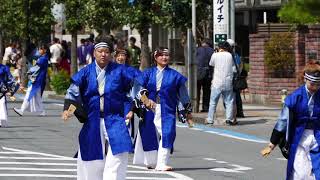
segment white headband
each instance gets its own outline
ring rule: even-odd
[[[94,49],[101,48],[102,47],[111,49],[110,48],[110,47],[107,43],[103,42],[102,42],[95,44]]]
[[[311,75],[306,73],[304,73],[304,78],[313,82],[320,82],[320,77],[318,76]]]
[[[166,48],[161,50],[156,50],[154,53],[154,54],[156,57],[158,53],[169,53],[169,49]]]

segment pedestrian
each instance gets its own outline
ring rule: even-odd
[[[134,67],[139,68],[140,66],[140,59],[141,49],[137,46],[135,45],[136,41],[136,38],[132,37],[129,38],[129,43],[128,50],[130,53],[131,58],[132,62],[131,65]]]
[[[21,47],[19,43],[17,43],[16,46],[16,52],[14,57],[13,58],[15,62],[15,69],[13,73],[13,75],[17,80],[18,83],[21,83],[22,67],[23,69],[22,56]]]
[[[210,101],[209,106],[209,110],[206,124],[213,125],[216,109],[220,97],[222,94],[223,101],[225,105],[226,113],[226,124],[233,125],[233,110],[234,96],[232,83],[233,75],[236,71],[232,56],[228,51],[230,47],[228,42],[219,43],[219,52],[213,54],[208,65],[213,66],[214,70],[213,81],[212,79],[211,90]]]
[[[126,126],[125,119],[131,119],[132,111],[124,119],[124,105],[128,100],[127,95],[130,91],[133,78],[132,74],[128,72],[126,66],[112,62],[113,45],[109,37],[97,37],[94,49],[94,55],[95,61],[82,69],[71,78],[71,84],[65,97],[64,111],[62,117],[65,121],[69,118],[68,110],[69,104],[75,104],[80,114],[85,114],[84,122],[78,138],[79,142],[78,158],[77,163],[77,180],[99,180],[103,179],[116,180],[125,180],[128,160],[128,152],[133,152],[133,146]],[[78,113],[76,109],[75,113],[76,117]]]
[[[316,61],[309,61],[306,65],[303,71],[304,84],[298,88],[286,97],[284,105],[278,120],[273,130],[269,145],[261,152],[264,156],[268,155],[278,144],[286,144],[282,146],[283,150],[287,150],[288,154],[285,153],[288,159],[287,164],[287,180],[311,180],[320,179],[320,149],[319,145],[320,139],[320,126],[319,122],[320,118],[320,64]]]
[[[7,94],[11,96],[13,99],[14,100],[13,96],[15,92],[19,89],[19,83],[16,82],[10,72],[10,71],[9,67],[4,65],[0,64],[0,127],[7,127],[8,125],[8,119],[7,121],[8,115],[7,111],[6,96]]]
[[[60,43],[60,40],[58,38],[54,38],[53,40],[53,44],[50,47],[50,52],[51,56],[50,61],[54,75],[55,74],[58,72],[58,64],[61,59],[61,56],[63,52],[63,48]]]
[[[145,105],[150,110],[145,112],[143,121],[139,126],[139,130],[136,141],[133,162],[135,164],[145,164],[149,169],[154,168],[159,171],[170,171],[174,169],[170,166],[168,166],[169,154],[173,147],[176,135],[176,111],[179,101],[182,103],[186,110],[187,118],[189,123],[192,123],[192,116],[191,114],[192,110],[190,101],[185,84],[187,80],[183,75],[168,66],[170,57],[168,48],[160,47],[154,52],[155,66],[154,66],[143,71],[142,75],[136,78],[136,80],[141,87],[140,95],[147,92],[149,95]],[[158,144],[158,134],[161,141]]]
[[[236,74],[233,76],[239,76],[243,74],[244,74],[245,70],[243,70],[243,65],[241,61],[241,59],[238,53],[236,52],[235,47],[236,46],[235,42],[231,39],[227,39],[227,41],[230,45],[230,49],[229,52],[231,53],[236,66],[237,70]],[[235,116],[240,118],[244,118],[245,117],[244,115],[242,101],[241,94],[241,90],[239,89],[235,89],[234,87],[235,99],[235,106],[236,112]]]
[[[81,39],[80,42],[81,43],[80,46],[77,47],[77,52],[78,68],[79,70],[86,66],[88,63],[86,59],[88,53],[87,52],[86,42],[85,39]]]
[[[39,52],[40,56],[36,62],[36,65],[31,68],[30,69],[28,73],[29,75],[28,88],[22,104],[20,109],[16,108],[13,108],[16,113],[21,116],[23,116],[24,111],[27,110],[31,112],[40,113],[39,115],[41,116],[45,116],[46,115],[43,104],[42,99],[43,92],[45,88],[48,65],[48,60],[50,57],[50,55],[48,47],[46,44],[42,44],[39,48]]]
[[[201,91],[202,89],[202,108],[201,112],[208,112],[209,107],[209,103],[210,91],[210,87],[213,73],[212,68],[209,64],[210,59],[213,53],[213,49],[209,45],[209,40],[205,39],[204,41],[203,39],[201,46],[197,48],[196,59],[198,64],[197,79],[197,104],[199,104]]]
[[[9,45],[5,48],[5,52],[4,52],[2,64],[6,65],[10,65],[12,60],[12,57],[15,56],[15,52],[14,51],[15,47],[15,43],[11,42],[13,43],[9,43]]]
[[[68,73],[69,76],[71,72],[70,65],[70,59],[68,59],[68,50],[69,52],[67,43],[64,39],[61,43],[62,47],[63,47],[63,51],[60,62],[58,64],[58,70],[60,71],[62,70]]]

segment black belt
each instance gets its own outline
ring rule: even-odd
[[[104,118],[104,112],[100,112],[100,118]]]
[[[314,128],[314,123],[310,122],[307,122],[305,128],[305,129],[309,129],[313,130]]]

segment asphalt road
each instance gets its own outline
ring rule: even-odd
[[[209,127],[199,124],[194,128],[190,129],[183,124],[177,123],[177,135],[174,152],[170,158],[170,163],[176,170],[172,172],[160,172],[149,170],[140,166],[132,165],[132,156],[130,156],[127,179],[137,179],[142,180],[147,179],[160,180],[164,179],[171,180],[229,180],[233,179],[242,180],[257,180],[284,179],[286,162],[282,157],[278,149],[267,158],[263,158],[259,153],[262,148],[266,145],[275,121],[275,117],[266,117],[252,116],[243,120],[240,125],[231,127],[222,125],[213,127]],[[81,125],[74,117],[69,122],[65,123],[60,119],[60,115],[62,108],[62,101],[45,100],[45,106],[47,113],[47,117],[40,117],[35,114],[27,113],[22,117],[18,116],[12,109],[14,107],[20,107],[21,102],[8,103],[9,115],[9,127],[5,128],[0,128],[0,180],[51,179],[76,179],[76,160],[72,158],[78,148],[77,138]]]

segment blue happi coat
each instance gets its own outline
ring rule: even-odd
[[[126,95],[130,90],[133,79],[132,75],[125,66],[111,62],[106,66],[104,97],[104,116],[105,126],[109,139],[109,144],[114,155],[125,152],[133,152],[132,143],[125,123],[124,114],[124,105],[128,100]],[[96,67],[96,63],[91,63],[72,77],[72,84],[76,85],[79,89],[80,98],[84,107],[87,111],[88,116],[88,120],[84,123],[79,135],[79,141],[82,160],[87,161],[101,159],[103,159],[103,152],[100,133],[100,96],[98,91],[98,87]]]
[[[318,90],[313,96],[314,103],[312,105],[308,104],[309,99],[305,84],[296,90],[290,95],[285,99],[285,107],[292,111],[295,117],[290,119],[290,127],[288,122],[288,127],[287,126],[288,118],[281,118],[287,120],[282,123],[278,121],[276,127],[279,131],[284,132],[288,129],[290,137],[290,148],[287,167],[287,180],[292,176],[294,162],[296,151],[306,126],[307,122],[312,123],[314,127],[314,136],[319,146],[320,144],[320,91]],[[320,179],[320,171],[319,167],[320,163],[320,152],[319,147],[310,151],[310,153],[312,164],[313,173],[315,174],[316,179]],[[310,114],[311,110],[313,112],[311,117]]]
[[[6,86],[6,84],[14,81],[14,79],[11,73],[10,74],[10,70],[8,66],[1,64],[0,65],[0,83],[4,83]]]
[[[127,94],[128,98],[128,101],[125,102],[124,109],[125,107],[124,112],[124,116],[126,116],[129,111],[131,111],[132,100],[134,99],[137,93],[136,83],[133,82],[132,84],[132,88],[129,94]],[[131,77],[135,79],[137,77],[141,75],[141,71],[139,69],[129,65],[125,64],[124,65],[126,68],[127,73],[130,74]]]
[[[32,88],[29,95],[28,100],[29,101],[31,100],[33,96],[35,96],[39,89],[41,90],[41,95],[42,95],[45,88],[46,82],[46,78],[48,66],[48,55],[46,54],[41,56],[40,56],[36,63],[40,68],[39,73],[36,78],[34,82],[32,84]],[[31,81],[28,82],[31,83]]]
[[[136,80],[141,86],[149,91],[149,98],[155,102],[157,93],[160,99],[161,109],[162,137],[163,148],[173,148],[173,144],[176,136],[176,108],[179,101],[179,91],[180,87],[185,86],[187,79],[177,71],[168,67],[167,65],[163,71],[163,75],[161,87],[158,93],[157,91],[156,80],[157,67],[155,66],[144,70],[142,74]],[[154,112],[150,111],[146,111],[145,116],[144,123],[141,123],[139,127],[141,137],[144,151],[150,151],[158,149],[158,143],[156,131],[154,123]]]

